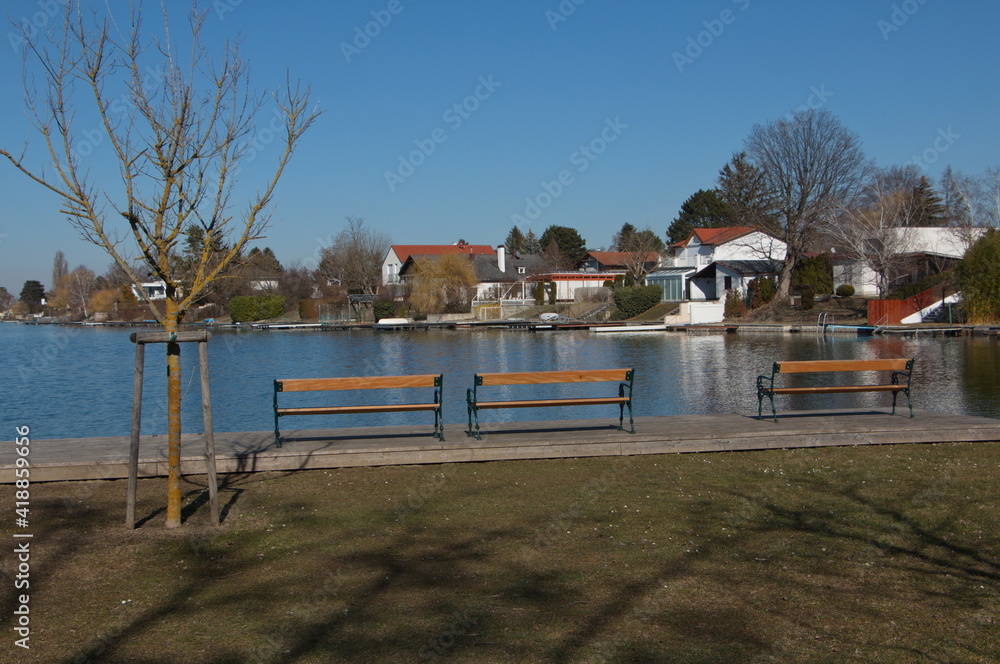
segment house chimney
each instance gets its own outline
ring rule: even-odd
[[[498,268],[502,274],[506,272],[505,249],[504,245],[499,245],[497,248],[497,252]]]

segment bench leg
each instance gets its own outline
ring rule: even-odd
[[[469,402],[468,405],[468,423],[467,436],[476,438],[478,440],[482,440],[480,432],[480,427],[478,419],[478,410],[473,403]]]
[[[769,398],[773,417],[775,422],[778,422],[777,418],[773,394],[762,391],[758,391],[758,420],[762,419],[762,401],[765,395]]]
[[[435,437],[440,441],[444,442],[444,433],[443,416],[440,403],[434,412],[435,416]]]
[[[275,421],[275,441],[276,447],[281,448],[282,446],[282,441],[280,436],[279,423],[279,416],[276,411],[274,419]]]
[[[911,418],[914,417],[912,403],[908,389],[902,389],[898,391],[893,391],[893,395],[892,414],[895,415],[896,406],[896,402],[897,396],[900,391],[905,393],[907,397],[908,405]]]

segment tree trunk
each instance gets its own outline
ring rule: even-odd
[[[798,256],[790,252],[787,252],[779,276],[775,299],[787,301],[789,296],[792,283],[792,273],[798,261]]]
[[[181,378],[180,343],[170,341],[167,345],[167,403],[168,425],[168,459],[166,528],[175,528],[181,525],[180,457],[181,453]],[[166,301],[165,331],[169,334],[178,332],[179,320],[176,301],[169,295]]]

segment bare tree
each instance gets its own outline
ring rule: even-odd
[[[329,282],[337,283],[349,293],[374,294],[381,282],[382,272],[382,263],[391,245],[391,238],[386,234],[367,228],[363,219],[352,216],[346,219],[347,225],[338,235],[332,246],[324,248],[318,271],[320,277]]]
[[[637,283],[641,282],[651,267],[655,266],[665,248],[664,243],[648,225],[642,230],[638,230],[629,223],[625,223],[620,231],[615,234],[612,243],[613,250],[623,252],[624,256],[626,269]]]
[[[745,142],[747,157],[763,174],[765,191],[776,216],[774,224],[758,229],[772,234],[787,245],[785,259],[780,275],[777,296],[783,297],[788,295],[791,284],[791,274],[797,264],[816,243],[823,220],[852,202],[862,189],[870,170],[870,165],[861,148],[859,138],[842,126],[838,119],[828,111],[810,109],[796,113],[789,119],[780,119],[764,125],[755,125]]]
[[[53,260],[52,277],[51,283],[56,286],[60,284],[65,276],[69,273],[69,269],[68,262],[63,251],[60,250],[56,252]]]
[[[972,176],[953,171],[949,166],[942,177],[942,188],[945,194],[946,206],[953,218],[953,224],[961,228],[969,228],[1000,227],[1000,168],[989,169],[981,176]]]
[[[920,215],[919,201],[912,195],[912,183],[905,178],[901,179],[893,173],[879,173],[874,176],[860,196],[857,204],[844,205],[836,215],[831,215],[824,220],[823,228],[843,252],[857,263],[866,267],[874,273],[880,297],[886,297],[893,276],[903,268],[911,251],[909,235],[906,230]]]
[[[89,316],[88,305],[91,294],[96,288],[96,278],[95,273],[81,264],[64,278],[71,305],[79,308],[85,318]]]
[[[30,76],[25,76],[25,99],[32,122],[46,149],[40,163],[27,160],[27,144],[21,152],[0,151],[17,169],[61,198],[61,208],[84,239],[103,247],[134,283],[147,280],[131,264],[130,252],[137,254],[152,277],[164,281],[167,295],[163,308],[148,305],[169,336],[176,334],[187,310],[249,241],[263,237],[277,185],[301,137],[320,112],[309,104],[310,92],[287,79],[280,94],[261,95],[251,92],[249,63],[239,55],[239,43],[225,42],[218,62],[209,57],[203,34],[207,12],[193,8],[183,50],[172,40],[165,2],[162,6],[163,34],[152,37],[142,29],[142,10],[133,5],[126,25],[68,2],[64,14],[52,32],[22,33],[25,44],[25,71],[34,71],[44,86],[39,95]],[[180,343],[167,343],[168,463],[167,528],[181,525],[180,470],[181,422]],[[269,98],[277,108],[270,124],[278,123],[273,173],[237,213],[231,209],[236,179],[245,161],[258,155],[251,141]],[[111,153],[121,176],[99,185],[78,148],[78,122],[85,117],[96,118],[97,125],[83,127],[88,137],[99,135],[103,151]],[[186,282],[176,272],[174,255],[189,223],[197,223],[204,231],[204,248]],[[228,251],[221,261],[210,260],[214,239],[225,238]]]

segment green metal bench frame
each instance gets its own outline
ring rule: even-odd
[[[632,403],[635,368],[619,369],[490,373],[475,374],[473,387],[467,390],[468,424],[467,435],[482,440],[478,414],[483,409],[562,406],[618,405],[620,409],[619,430],[624,430],[624,412],[627,406],[629,414],[630,433],[635,434]],[[618,396],[530,400],[480,401],[479,388],[484,387],[507,385],[562,384],[593,382],[619,382]]]
[[[758,419],[762,419],[762,402],[764,397],[769,398],[773,417],[776,423],[778,421],[773,399],[776,394],[812,394],[835,393],[876,392],[893,392],[892,413],[895,414],[897,394],[901,392],[906,394],[911,417],[913,417],[913,410],[911,398],[911,381],[915,358],[891,358],[893,359],[852,360],[782,361],[773,363],[771,375],[761,375],[757,377]],[[799,387],[775,387],[775,380],[779,374],[848,372],[846,371],[892,371],[889,383],[858,385]],[[905,377],[905,383],[900,381]]]
[[[342,414],[433,411],[435,416],[434,437],[444,442],[444,428],[442,412],[443,390],[443,374],[427,375],[380,376],[274,380],[274,400],[275,443],[277,447],[282,447],[282,441],[279,428],[279,417],[292,415],[323,415]],[[434,387],[433,402],[400,404],[362,405],[281,408],[278,403],[278,394],[282,392],[295,392],[409,388],[420,388],[423,387]]]

